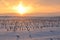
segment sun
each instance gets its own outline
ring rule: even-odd
[[[24,6],[22,2],[21,1],[18,5],[13,7],[14,11],[15,9],[16,11],[17,12],[22,15],[22,14],[26,14],[26,13],[30,12],[30,11],[32,7],[30,6]]]
[[[20,3],[16,8],[17,11],[21,14],[23,14],[27,12],[26,6],[25,8],[22,3],[21,1]]]
[[[17,11],[22,14],[26,13],[27,9],[26,11],[26,8],[25,8],[21,5],[17,7]]]

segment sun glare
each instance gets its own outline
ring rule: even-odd
[[[18,12],[20,14],[24,14],[28,13],[31,9],[31,7],[29,6],[24,6],[22,2],[20,2],[17,6],[13,7],[14,11],[15,9],[17,13]]]

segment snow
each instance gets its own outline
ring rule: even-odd
[[[42,31],[35,31],[23,32],[25,31],[21,32],[4,32],[0,33],[0,40],[17,40],[17,35],[21,36],[19,38],[19,40],[50,40],[51,38],[55,40],[58,40],[60,37],[60,29],[59,28],[55,30],[51,30],[52,28],[48,31],[48,29],[43,30],[42,28]],[[46,30],[46,31],[45,32],[45,30]]]
[[[60,21],[57,21],[58,20],[58,17],[57,20],[52,18],[52,21],[54,26],[53,27],[51,26],[50,27],[48,26],[48,27],[43,27],[42,28],[40,26],[43,26],[44,23],[46,23],[45,25],[47,25],[47,23],[43,21],[40,21],[40,20],[37,21],[38,20],[34,21],[30,19],[30,21],[26,21],[26,19],[23,20],[20,20],[20,21],[16,22],[16,20],[12,21],[13,19],[11,20],[9,18],[6,18],[7,20],[4,19],[3,17],[2,18],[0,18],[0,40],[60,40],[60,27],[59,26],[56,26],[56,25],[60,25]],[[45,18],[41,20],[47,20]],[[18,26],[15,23],[18,23]],[[49,18],[46,18],[50,20]],[[47,22],[50,22],[50,21],[47,21]],[[42,22],[40,25],[40,22]],[[17,28],[16,30],[14,28]],[[8,19],[10,20],[9,22]],[[55,26],[54,24],[56,24]],[[32,18],[32,19],[34,19]],[[54,22],[53,21],[54,20]],[[31,23],[31,22],[33,22]],[[11,25],[11,24],[13,24]],[[20,25],[20,24],[22,24]],[[27,25],[27,24],[29,24]],[[23,25],[21,26],[21,25]],[[22,28],[20,29],[20,28]],[[18,18],[19,19],[19,18]],[[28,18],[29,19],[29,18]],[[5,20],[5,21],[4,20]],[[25,20],[25,21],[24,21]],[[40,21],[40,22],[39,22]],[[54,23],[55,22],[55,23]],[[59,23],[58,22],[59,22]],[[42,24],[43,23],[43,24]],[[49,24],[48,25],[49,25]],[[51,24],[50,24],[51,25]],[[16,27],[17,26],[17,27]],[[15,30],[15,31],[14,30]]]

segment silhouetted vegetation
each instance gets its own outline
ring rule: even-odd
[[[14,31],[14,32],[19,30],[19,31],[21,31],[26,29],[27,31],[30,31],[34,29],[41,29],[45,27],[60,27],[60,17],[32,17],[30,18],[30,17],[27,17],[25,18],[25,17],[21,17],[21,18],[17,17],[15,18],[15,17],[12,17],[10,18],[10,17],[7,17],[7,18],[6,17],[3,17],[3,19],[0,19],[0,28],[5,28],[7,31]],[[6,18],[6,19],[5,19]]]

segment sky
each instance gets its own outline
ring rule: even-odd
[[[12,9],[13,6],[16,6],[22,1],[25,6],[29,6],[28,5],[32,6],[32,8],[33,8],[31,13],[27,14],[24,15],[31,16],[60,16],[60,0],[0,0],[0,15],[3,14],[5,15],[7,13],[8,16],[9,14],[13,15],[11,14],[16,12],[13,10]]]

